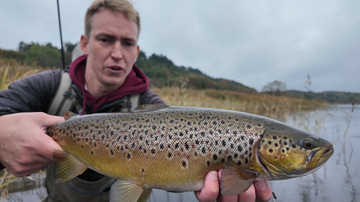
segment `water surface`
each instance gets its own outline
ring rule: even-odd
[[[281,181],[269,182],[273,190],[278,197],[277,202],[312,202],[323,201],[336,202],[340,201],[345,202],[351,202],[360,201],[360,173],[358,173],[360,165],[359,157],[360,153],[360,106],[353,111],[351,105],[335,105],[327,108],[306,113],[302,112],[289,115],[286,120],[288,124],[304,129],[333,143],[335,152],[325,165],[317,171],[309,175],[299,178]],[[40,201],[47,195],[43,183],[43,178],[38,174],[34,174],[32,180],[24,182],[22,178],[9,188],[9,195],[4,201],[8,202],[13,201]],[[160,190],[154,190],[149,201],[154,202],[193,202],[197,201],[193,192],[181,193],[171,193]]]

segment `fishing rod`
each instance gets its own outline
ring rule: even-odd
[[[60,11],[59,4],[59,0],[57,0],[57,5],[58,15],[59,27],[60,35],[61,47],[62,61],[63,69],[65,69],[65,60],[64,53],[63,44],[62,33],[61,24]]]

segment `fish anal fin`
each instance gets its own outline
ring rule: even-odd
[[[87,166],[85,165],[79,160],[74,157],[70,154],[64,151],[59,150],[55,150],[53,156],[55,160],[55,166],[54,166],[56,178],[56,183],[58,183],[66,181],[75,177],[83,173],[87,168]]]
[[[143,192],[140,197],[137,201],[138,202],[147,202],[150,197],[152,191],[151,187],[150,189],[144,189]]]
[[[221,192],[222,195],[237,195],[242,193],[248,189],[256,178],[259,176],[259,172],[247,169],[242,167],[238,165],[233,161],[230,160],[226,163],[225,164],[221,174],[220,184]]]
[[[67,111],[64,116],[65,121],[66,120],[70,119],[70,118],[75,116],[79,116],[79,115],[70,111]]]
[[[117,180],[111,188],[110,193],[110,202],[120,201],[135,202],[139,201],[140,202],[140,199],[145,202],[149,197],[151,192],[151,188],[143,194],[145,195],[142,195],[142,194],[144,190],[141,186],[124,180]]]

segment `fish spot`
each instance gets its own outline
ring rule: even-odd
[[[169,157],[167,158],[171,158],[172,157],[172,153],[170,151],[167,156]]]
[[[191,124],[190,120],[189,122],[188,120],[187,125],[190,126]]]
[[[97,145],[97,143],[95,141],[94,144],[95,148]]]
[[[247,126],[248,129],[251,129],[251,125],[249,123]]]
[[[157,150],[153,149],[151,150],[152,154],[155,154],[157,152],[155,151]]]
[[[136,144],[134,141],[132,144],[132,148],[133,148],[137,145]]]
[[[285,153],[285,151],[286,150],[282,149],[282,153]]]
[[[114,155],[114,151],[112,149],[111,151],[111,155],[113,156]]]
[[[250,145],[254,143],[254,139],[251,138],[249,141],[249,143]]]
[[[283,139],[287,139],[286,135],[285,137],[284,135]]]
[[[276,146],[274,147],[278,147],[278,143],[273,144]]]
[[[181,163],[183,168],[186,168],[187,166],[187,164],[185,160],[184,159]]]
[[[110,135],[113,136],[115,132],[113,130],[112,132],[111,130]]]
[[[245,158],[245,164],[248,164],[248,158]]]
[[[160,146],[160,149],[164,149],[164,144],[160,144],[159,148]]]
[[[207,166],[210,166],[210,161],[207,161]]]
[[[205,132],[201,132],[201,136],[204,137],[205,137]]]
[[[189,150],[190,146],[187,141],[186,143],[185,141],[185,149],[188,150]]]
[[[88,129],[89,127],[89,125],[87,125],[86,124],[85,129]]]
[[[233,131],[233,135],[237,136],[236,135],[239,133],[237,131]]]
[[[287,145],[287,142],[284,142],[284,145]]]
[[[270,146],[272,142],[269,140],[268,143]]]
[[[246,138],[243,136],[241,136],[241,139],[244,140]]]
[[[260,128],[261,124],[260,123],[257,124]]]
[[[127,157],[129,161],[130,160],[132,156],[131,157],[131,153],[127,153]]]
[[[217,122],[215,121],[213,121],[213,125],[217,125]]]
[[[273,136],[273,139],[276,140],[277,138],[277,136]]]
[[[273,149],[271,147],[268,151],[270,152],[268,153],[272,153],[273,151]]]
[[[286,147],[286,150],[289,151],[289,147]]]
[[[238,156],[238,154],[236,152],[234,155],[234,158],[237,158]]]
[[[237,162],[237,165],[241,166],[241,164],[242,164],[240,160]]]
[[[105,135],[102,135],[102,140],[106,139],[105,138]]]
[[[93,151],[91,151],[91,155],[93,155]]]
[[[242,149],[241,145],[238,146],[238,151],[241,152],[242,152],[243,148]]]
[[[213,154],[213,160],[215,160],[216,161],[218,157],[216,154]]]
[[[212,135],[214,134],[214,133],[211,129],[209,133]]]
[[[206,154],[206,148],[204,146],[201,151],[202,151],[203,154]]]
[[[220,122],[223,124],[227,123],[223,120]]]
[[[224,140],[222,140],[222,146],[225,147],[226,145],[226,141]]]

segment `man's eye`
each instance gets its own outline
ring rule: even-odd
[[[108,43],[110,41],[108,39],[102,38],[104,39],[99,39],[100,41],[104,43]]]

